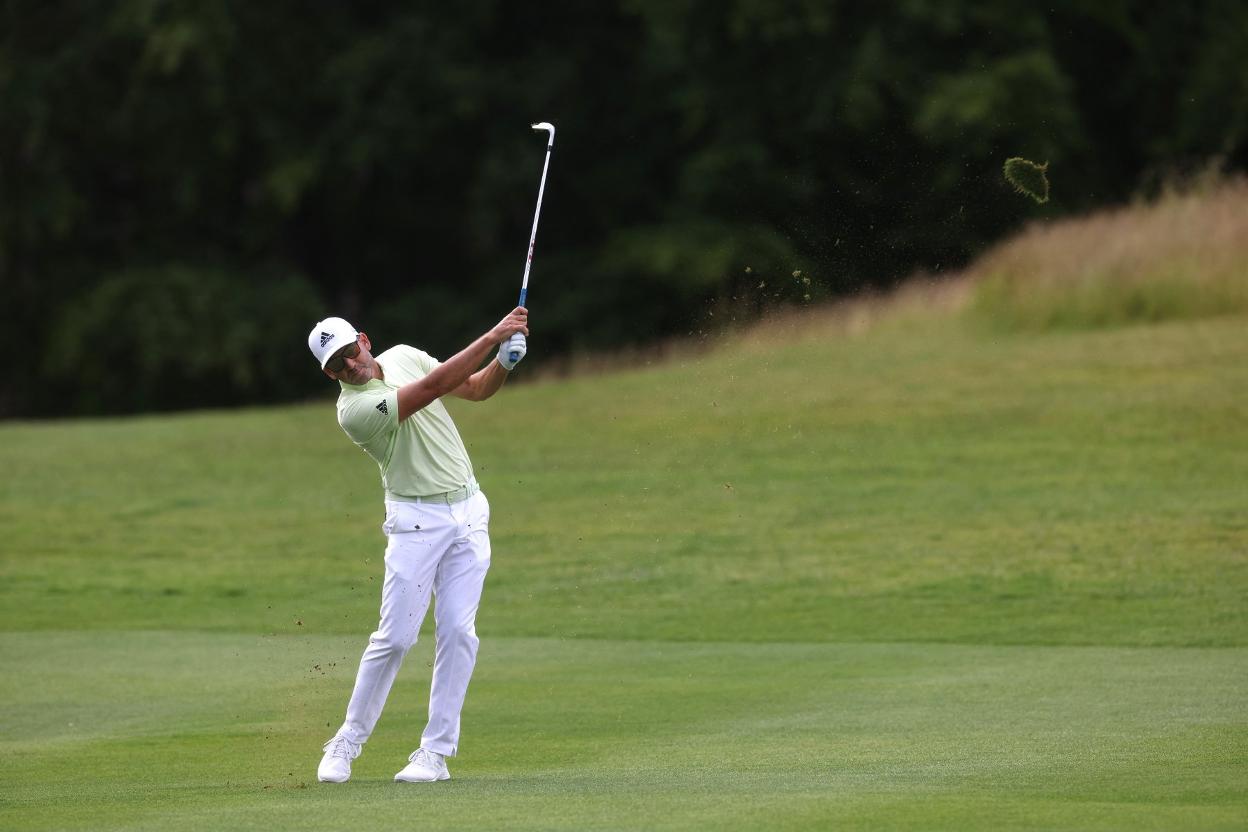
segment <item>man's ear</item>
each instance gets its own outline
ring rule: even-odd
[[[336,380],[335,375],[325,368],[322,368],[322,372],[328,377],[332,380]]]
[[[361,346],[371,354],[372,350],[371,343],[366,333],[360,332],[358,337],[361,343]]]

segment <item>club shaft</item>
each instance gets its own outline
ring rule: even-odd
[[[544,123],[540,126],[534,125],[535,129],[549,129],[548,143],[539,186],[539,190],[531,232],[530,241],[528,248],[519,298],[518,306],[525,306],[527,297],[527,289],[535,245],[536,236],[544,192],[544,188],[554,142],[554,127]],[[519,361],[519,351],[512,350],[509,355],[512,362]]]
[[[539,186],[539,190],[524,270],[519,305],[523,307],[527,294],[527,288],[535,245],[536,236],[544,193],[544,188],[553,146],[553,134],[548,144],[543,169]]]

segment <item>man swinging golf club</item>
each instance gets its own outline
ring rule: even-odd
[[[440,397],[448,395],[479,402],[494,395],[526,351],[528,310],[520,306],[444,364],[411,346],[397,345],[374,357],[368,336],[337,316],[318,322],[309,333],[308,345],[327,376],[341,383],[337,412],[340,427],[379,465],[385,493],[385,570],[379,623],[364,652],[342,726],[326,744],[318,770],[319,781],[339,783],[349,780],[352,762],[371,735],[403,659],[416,640],[432,594],[435,598],[436,641],[428,719],[418,748],[394,780],[420,783],[450,779],[444,757],[457,755],[461,711],[479,647],[474,622],[491,556],[488,533],[489,505],[475,478],[467,451]],[[483,361],[497,347],[497,358],[479,370]]]

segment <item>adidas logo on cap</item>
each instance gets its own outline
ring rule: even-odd
[[[349,322],[341,318],[332,316],[316,322],[308,331],[306,343],[319,365],[324,368],[336,349],[340,349],[359,339],[361,334],[356,331]]]

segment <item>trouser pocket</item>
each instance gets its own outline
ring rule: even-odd
[[[430,530],[437,525],[438,519],[424,504],[395,501],[386,501],[386,514],[381,529],[386,536]]]

